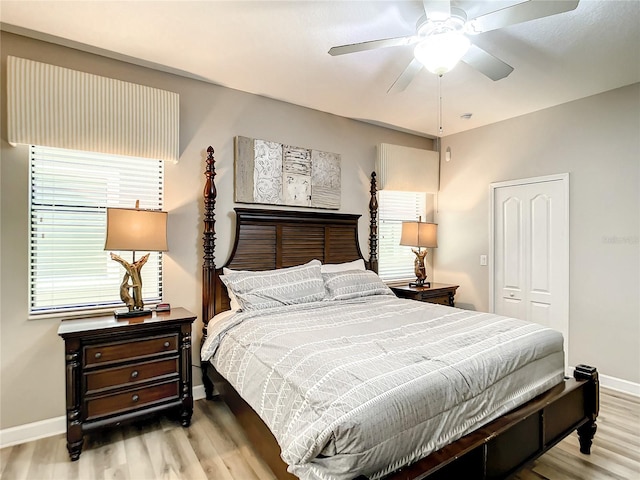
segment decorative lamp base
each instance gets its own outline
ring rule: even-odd
[[[127,308],[118,309],[114,310],[114,317],[117,319],[125,319],[143,316],[151,315],[152,311],[149,309],[130,310]]]
[[[421,281],[423,282],[416,281],[418,282],[410,282],[409,285],[411,287],[416,287],[429,288],[431,287],[431,283],[426,281]]]

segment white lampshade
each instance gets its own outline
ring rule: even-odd
[[[105,245],[105,250],[128,251],[167,251],[167,236],[166,232],[167,218],[167,212],[161,211],[135,209],[107,208],[107,229]]]
[[[437,224],[417,221],[411,222],[403,222],[401,236],[400,245],[416,247],[437,247]]]
[[[451,30],[440,33],[434,33],[428,36],[417,44],[414,50],[414,56],[419,61],[431,72],[438,75],[442,75],[454,68],[470,47],[470,42],[468,38],[460,32]]]

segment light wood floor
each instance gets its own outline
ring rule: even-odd
[[[273,475],[254,454],[229,411],[223,403],[199,400],[195,404],[192,426],[187,429],[164,417],[125,427],[111,429],[103,433],[85,436],[85,448],[78,462],[70,462],[67,455],[65,435],[60,435],[0,450],[0,479],[54,480],[129,479],[133,480],[158,479],[273,480]],[[597,432],[590,456],[580,454],[576,434],[571,435],[526,469],[515,476],[513,480],[596,480],[603,479],[640,480],[640,399],[601,388],[601,406]]]

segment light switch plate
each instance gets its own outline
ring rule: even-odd
[[[480,255],[480,265],[483,266],[487,266],[487,255]]]

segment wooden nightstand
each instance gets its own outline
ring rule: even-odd
[[[183,308],[174,308],[170,311],[124,320],[116,320],[113,315],[100,316],[62,321],[57,333],[65,340],[67,427],[67,448],[72,460],[78,460],[82,449],[84,433],[107,426],[116,425],[149,414],[169,409],[178,409],[182,426],[189,426],[193,410],[191,367],[192,360],[191,345],[191,325],[197,316]]]
[[[452,285],[435,283],[431,283],[431,287],[411,287],[406,283],[402,284],[388,285],[397,297],[444,305],[454,306],[454,298],[458,285]]]

